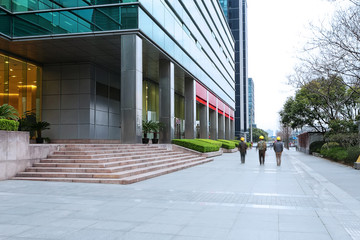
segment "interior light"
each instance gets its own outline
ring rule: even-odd
[[[10,69],[10,71],[13,71],[13,69]]]
[[[19,96],[19,94],[13,93],[0,93],[0,96]]]
[[[20,82],[17,83],[22,84],[21,80]]]
[[[6,61],[4,62],[7,64],[10,62]]]
[[[15,75],[11,76],[14,78],[17,76]]]
[[[32,68],[28,68],[29,72],[31,69]]]

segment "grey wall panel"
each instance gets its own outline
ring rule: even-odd
[[[55,95],[60,93],[60,80],[56,80],[52,81],[48,80],[49,81],[43,81],[42,87],[42,91],[46,93],[47,95],[51,95],[55,94]]]
[[[61,125],[60,132],[60,139],[78,139],[78,125],[76,124],[72,125]]]
[[[78,109],[70,110],[62,109],[60,112],[60,122],[62,125],[71,124],[78,124],[79,119],[78,118]]]
[[[42,102],[42,108],[43,110],[52,109],[60,109],[60,95],[44,95],[43,93]]]
[[[61,109],[79,109],[79,95],[77,94],[75,95],[61,95]]]
[[[107,126],[96,125],[95,128],[95,138],[98,139],[109,139],[109,127]]]
[[[95,123],[97,126],[100,125],[104,125],[108,126],[109,125],[109,121],[108,112],[106,111],[96,111],[95,114]]]
[[[70,80],[62,80],[61,83],[61,94],[78,94],[79,92],[79,80],[77,79],[74,79]]]

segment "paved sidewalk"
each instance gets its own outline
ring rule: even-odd
[[[276,167],[275,156],[272,150],[268,150],[264,166],[259,166],[256,150],[252,149],[248,153],[245,164],[240,164],[239,153],[226,154],[216,158],[213,162],[127,186],[121,185],[19,181],[0,181],[0,240],[68,239],[79,240],[123,239],[134,240],[204,240],[213,239],[222,240],[255,239],[278,240],[341,240],[360,239],[360,172],[339,164],[290,150],[284,152],[282,167]]]

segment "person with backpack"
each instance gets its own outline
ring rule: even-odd
[[[283,142],[281,142],[281,139],[278,135],[277,140],[274,144],[274,150],[276,155],[277,165],[278,166],[282,165],[281,164],[281,157],[283,150],[284,146],[283,148]]]
[[[260,165],[264,165],[265,159],[265,153],[267,149],[266,142],[264,141],[264,137],[262,136],[259,137],[260,140],[257,145],[256,148],[258,151],[259,149],[259,159]]]
[[[238,146],[238,148],[240,152],[241,158],[241,163],[244,164],[245,162],[245,157],[248,146],[247,145],[244,141],[245,141],[244,137],[241,137],[240,141],[241,141]]]

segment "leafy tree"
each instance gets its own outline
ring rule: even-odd
[[[281,121],[282,124],[287,125],[294,129],[297,128],[301,128],[304,126],[309,126],[319,132],[326,132],[329,127],[330,123],[336,120],[342,120],[354,121],[359,110],[358,105],[360,99],[360,95],[354,88],[350,88],[344,83],[340,77],[336,76],[332,76],[326,79],[322,78],[313,80],[303,86],[296,92],[295,97],[290,97],[285,103],[283,108],[280,113]]]
[[[4,105],[0,106],[0,119],[18,120],[19,119],[18,112],[13,106],[6,104],[2,104]]]
[[[261,129],[257,128],[253,128],[253,137],[252,141],[254,142],[258,142],[259,141],[259,137],[262,136],[264,136],[264,138],[267,142],[268,138],[268,133],[265,131]]]

